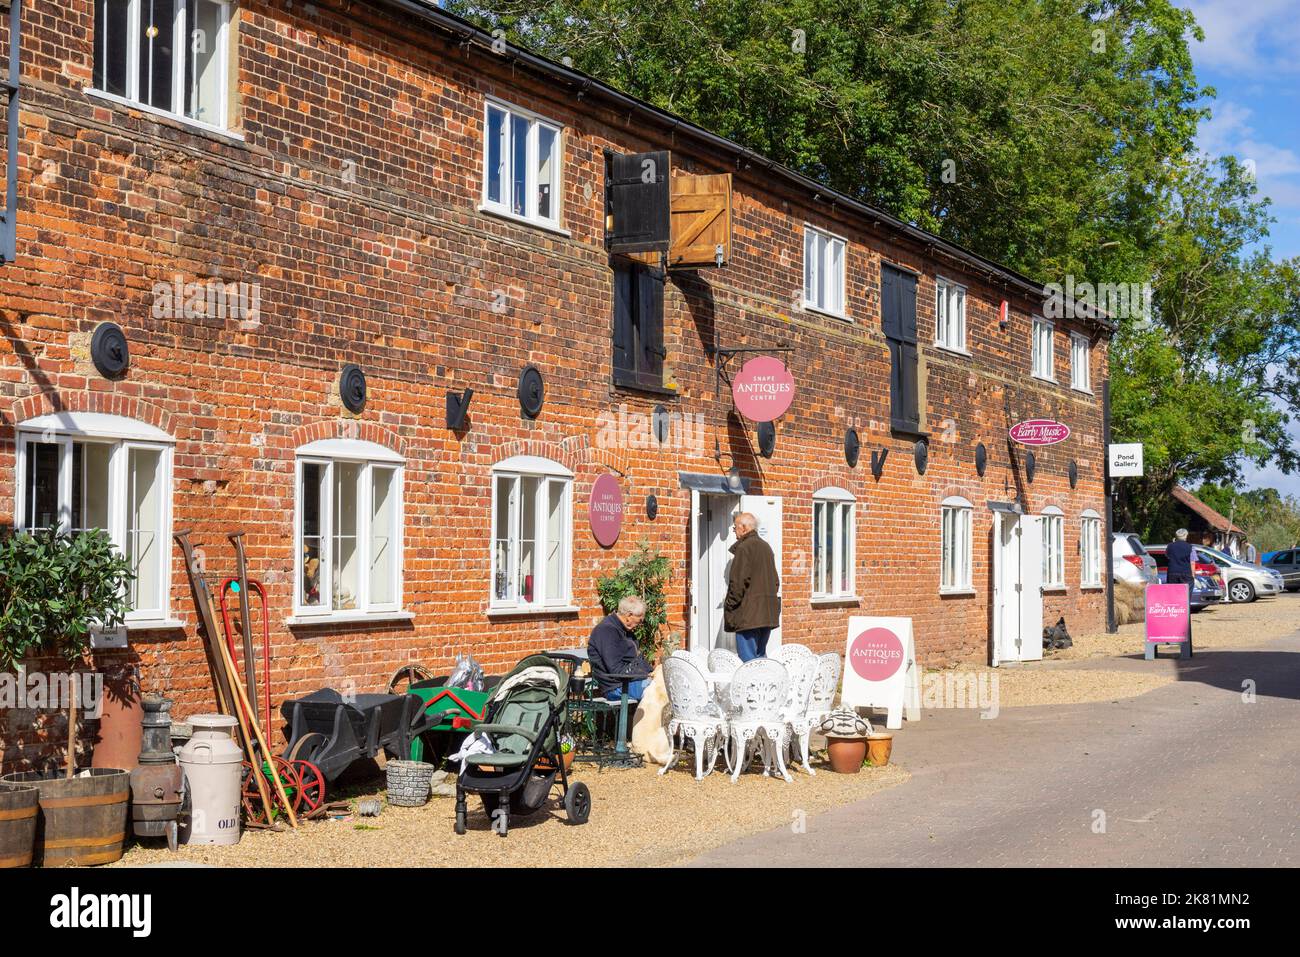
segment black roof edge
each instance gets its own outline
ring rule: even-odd
[[[681,133],[719,151],[733,154],[738,161],[759,164],[776,176],[813,195],[814,201],[824,198],[865,218],[874,226],[884,225],[918,243],[938,250],[978,272],[983,272],[990,282],[999,281],[1031,299],[1046,299],[1045,285],[981,255],[902,220],[885,211],[862,202],[780,164],[750,148],[700,127],[672,113],[616,89],[580,71],[556,62],[513,44],[507,44],[508,55],[545,75],[580,87],[585,95],[595,93],[614,105],[666,126],[671,133]],[[475,43],[490,50],[499,40],[477,26],[434,5],[435,0],[369,0],[373,5],[391,7],[405,11],[466,42]],[[1106,332],[1113,333],[1118,324],[1104,311],[1094,306],[1082,311]]]

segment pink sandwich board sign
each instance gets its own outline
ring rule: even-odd
[[[1180,658],[1190,658],[1192,654],[1190,586],[1186,584],[1153,584],[1147,586],[1145,594],[1145,659],[1154,659],[1157,644],[1178,644],[1180,648]]]

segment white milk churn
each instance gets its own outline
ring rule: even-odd
[[[191,821],[188,830],[181,835],[181,843],[195,844],[234,845],[240,841],[240,812],[243,752],[230,735],[237,724],[236,717],[216,714],[191,716],[193,735],[179,753],[179,762],[188,784],[192,805]]]

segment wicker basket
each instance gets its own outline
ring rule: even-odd
[[[436,768],[432,763],[406,760],[389,760],[386,766],[388,803],[393,806],[414,807],[423,806],[430,799],[431,780]]]

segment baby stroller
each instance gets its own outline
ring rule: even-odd
[[[588,821],[591,803],[588,787],[579,781],[570,786],[560,750],[560,732],[565,720],[569,678],[563,665],[541,653],[524,657],[493,691],[486,705],[485,720],[474,728],[462,752],[469,752],[458,779],[455,813],[455,833],[466,834],[466,794],[478,794],[496,832],[506,837],[510,814],[528,815],[542,808],[559,776],[567,820],[576,825]]]

